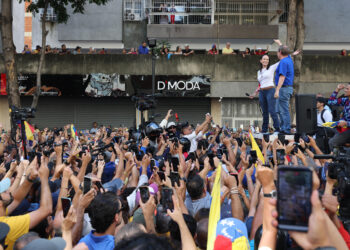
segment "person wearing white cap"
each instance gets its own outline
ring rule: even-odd
[[[48,158],[43,156],[41,160],[42,163],[39,169],[39,173],[41,185],[40,206],[37,210],[23,215],[15,216],[8,216],[13,212],[26,196],[30,190],[33,183],[37,178],[38,174],[37,167],[38,163],[36,157],[27,168],[31,168],[31,170],[20,187],[15,190],[13,196],[10,190],[11,182],[9,178],[3,179],[0,183],[0,221],[9,225],[10,230],[5,240],[6,249],[13,249],[13,246],[16,240],[40,223],[44,219],[52,213],[52,198],[48,182],[49,174],[49,170],[47,166]],[[21,178],[22,174],[15,178]],[[17,169],[17,174],[20,173]]]

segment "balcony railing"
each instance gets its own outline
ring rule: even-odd
[[[216,23],[223,24],[245,24],[260,24],[265,25],[270,23],[274,16],[278,16],[282,13],[285,12],[284,1],[274,0],[253,0],[249,1],[235,0],[208,0],[196,0],[192,1],[176,0],[167,1],[163,0],[149,0],[146,4],[146,12],[149,20],[149,24],[168,24],[172,23],[179,24],[212,24]]]

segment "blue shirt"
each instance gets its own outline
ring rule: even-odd
[[[278,83],[280,75],[286,76],[284,82],[282,86],[291,86],[293,85],[294,75],[294,67],[293,62],[290,56],[287,57],[282,59],[279,64],[276,70],[275,79],[275,83],[277,87]]]
[[[98,249],[105,250],[113,250],[115,247],[114,240],[114,236],[110,235],[98,236],[93,235],[93,231],[91,231],[91,232],[80,240],[79,243],[84,243],[88,246],[89,250],[100,250]]]
[[[141,54],[149,54],[149,49],[147,47],[143,47],[141,44],[138,49],[138,53]]]

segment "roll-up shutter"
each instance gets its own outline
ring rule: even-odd
[[[210,98],[182,98],[176,97],[178,98],[157,98],[158,102],[157,108],[154,111],[155,114],[160,114],[160,116],[156,118],[156,121],[159,122],[164,118],[170,108],[173,110],[173,113],[177,113],[179,117],[180,122],[184,122],[187,121],[192,124],[196,125],[197,123],[201,123],[204,121],[206,113],[210,113]],[[169,120],[175,121],[175,117],[173,117]]]
[[[61,127],[72,122],[78,130],[91,128],[92,122],[96,121],[98,124],[111,125],[114,127],[125,126],[129,127],[133,125],[135,120],[135,110],[134,103],[128,98],[98,98],[76,97],[40,97],[38,107],[35,118],[30,120],[40,128],[47,127],[51,128],[56,127]],[[32,98],[23,98],[23,106],[30,106]]]

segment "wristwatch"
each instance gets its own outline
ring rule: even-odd
[[[273,198],[277,198],[277,191],[275,190],[273,190],[269,193],[264,193],[264,197]]]

